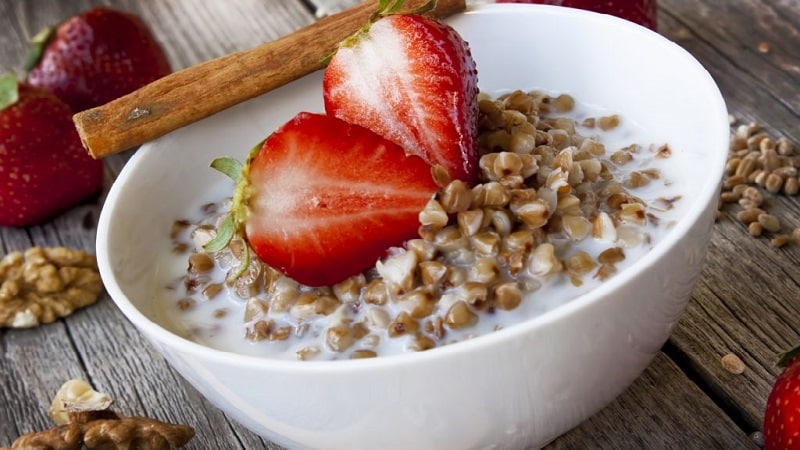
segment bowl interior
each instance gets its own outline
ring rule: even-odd
[[[690,55],[668,40],[641,27],[610,16],[557,7],[506,4],[484,6],[452,18],[448,21],[469,43],[478,66],[481,89],[490,93],[534,89],[571,94],[580,102],[616,111],[646,129],[654,142],[667,142],[683,159],[673,181],[685,186],[687,206],[683,220],[636,266],[616,276],[601,287],[608,291],[655,262],[662,250],[674,244],[707,207],[713,207],[727,151],[728,127],[724,103],[711,77]],[[189,215],[205,202],[216,201],[231,192],[230,181],[207,166],[214,157],[228,155],[244,160],[250,148],[299,111],[322,112],[321,76],[318,72],[144,145],[127,164],[112,188],[102,212],[98,232],[97,251],[101,272],[108,291],[126,316],[151,337],[213,356],[215,352],[175,336],[157,324],[157,306],[152,299],[163,285],[155,281],[171,269],[165,262],[171,251],[169,231],[174,220]],[[541,321],[558,320],[593,299],[590,294],[523,324],[527,330]],[[474,345],[478,339],[455,345]],[[503,339],[486,335],[485,339]]]

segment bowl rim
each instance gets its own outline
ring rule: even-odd
[[[332,372],[389,368],[423,363],[432,359],[443,359],[467,352],[473,352],[508,341],[548,324],[561,320],[594,303],[651,267],[681,239],[706,211],[705,207],[718,193],[723,174],[729,136],[728,114],[724,99],[710,74],[689,52],[665,37],[642,26],[614,16],[576,9],[549,5],[519,4],[487,4],[471,6],[463,15],[504,14],[537,14],[544,11],[559,16],[578,15],[584,20],[604,21],[615,27],[626,27],[671,52],[678,52],[698,74],[698,85],[704,85],[703,91],[715,99],[709,108],[717,118],[719,130],[708,130],[720,134],[712,141],[720,141],[720,164],[708,168],[708,180],[695,195],[696,200],[669,232],[633,266],[627,268],[595,288],[574,298],[562,305],[503,329],[460,342],[448,344],[423,352],[407,352],[374,358],[327,361],[298,361],[235,353],[211,348],[180,336],[166,329],[143,314],[124,293],[110,265],[111,258],[107,238],[123,187],[140,159],[157,150],[158,140],[142,145],[124,166],[108,193],[98,221],[96,247],[99,270],[109,296],[130,322],[152,340],[179,352],[229,366],[298,372]]]

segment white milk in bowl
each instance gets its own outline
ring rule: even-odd
[[[480,96],[480,182],[471,187],[457,181],[445,183],[420,216],[420,237],[391,250],[375,267],[331,287],[304,287],[262,263],[245,249],[246,241],[237,238],[227,250],[206,254],[201,247],[215,235],[217,224],[229,207],[233,185],[221,181],[210,203],[192,205],[172,228],[173,249],[165,249],[158,280],[164,286],[155,297],[160,322],[173,332],[198,343],[224,351],[282,359],[327,360],[383,356],[412,351],[422,351],[491,333],[543,314],[587,292],[629,267],[655,246],[687,209],[678,169],[682,153],[665,142],[652,142],[647,132],[622,113],[580,103],[568,95],[516,91],[495,96]],[[250,264],[243,270],[243,254],[251,254]]]

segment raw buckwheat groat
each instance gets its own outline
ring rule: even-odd
[[[432,175],[441,188],[419,214],[419,237],[391,250],[370,269],[333,286],[305,287],[251,256],[248,267],[241,266],[247,243],[240,239],[224,250],[206,254],[202,247],[214,237],[220,218],[229,207],[229,200],[203,206],[199,218],[176,221],[172,231],[174,259],[181,262],[184,274],[170,281],[159,300],[165,322],[185,337],[213,347],[245,353],[306,360],[372,357],[408,351],[420,351],[492,332],[542,313],[596,287],[648,251],[679,216],[681,191],[670,180],[668,163],[674,153],[667,143],[648,144],[644,133],[622,115],[592,109],[569,96],[517,91],[492,98],[484,94],[479,97],[480,180],[473,188],[436,167]],[[762,218],[762,226],[770,226],[768,218]]]

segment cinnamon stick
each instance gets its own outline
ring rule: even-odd
[[[226,55],[173,73],[109,103],[75,114],[73,119],[84,146],[91,156],[98,159],[139,145],[290,82],[324,67],[323,57],[333,52],[338,44],[368,22],[378,6],[378,0],[368,0],[345,11],[329,16],[280,39],[263,44],[251,49]],[[465,10],[465,0],[438,0],[435,8],[426,14],[441,18]],[[409,10],[424,4],[428,0],[411,0],[406,5]]]

